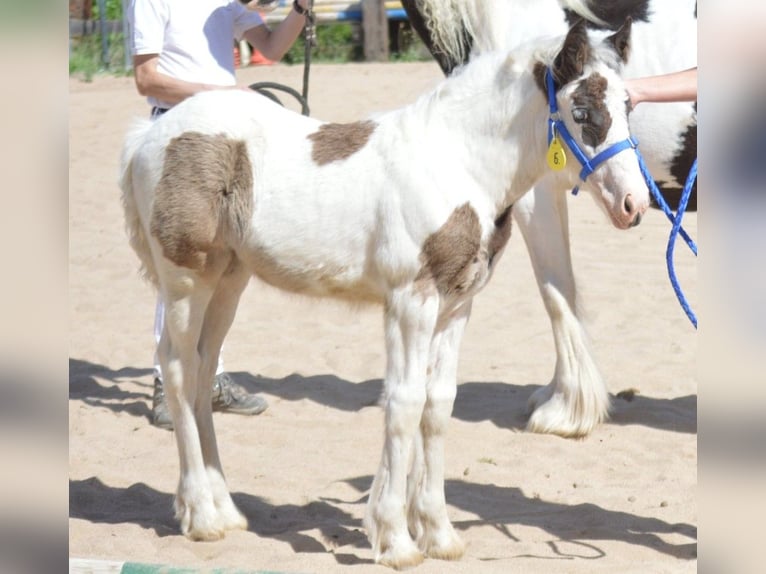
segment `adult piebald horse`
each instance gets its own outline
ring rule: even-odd
[[[603,35],[620,27],[629,16],[633,19],[632,53],[623,71],[624,77],[637,77],[682,70],[696,65],[696,0],[618,0],[609,2],[602,0],[402,0],[413,26],[424,41],[444,72],[448,74],[477,54],[491,50],[512,48],[538,36],[561,34],[573,21],[584,18],[592,35]],[[530,396],[528,430],[568,436],[584,436],[608,416],[610,401],[606,386],[590,353],[585,332],[577,314],[577,296],[569,246],[567,201],[564,195],[547,192],[556,182],[547,177],[514,206],[513,213],[525,239],[540,291],[552,325],[557,358],[553,380]],[[696,103],[665,103],[639,105],[630,115],[630,125],[650,170],[672,208],[676,204],[696,154]],[[688,208],[696,210],[696,184]]]

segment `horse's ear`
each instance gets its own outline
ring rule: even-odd
[[[582,75],[584,67],[590,56],[590,46],[588,41],[586,23],[584,19],[580,19],[577,23],[572,26],[569,31],[563,44],[562,48],[554,60],[552,68],[554,78],[559,86],[566,84]]]
[[[607,38],[607,42],[613,47],[618,55],[624,63],[627,63],[630,53],[630,42],[632,23],[632,19],[629,15],[622,26],[612,35]]]

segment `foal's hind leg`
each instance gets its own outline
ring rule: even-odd
[[[180,477],[175,502],[176,517],[180,522],[182,533],[191,539],[200,540],[214,540],[224,536],[224,523],[216,507],[202,451],[197,423],[197,411],[206,408],[211,410],[209,382],[200,379],[201,363],[198,351],[198,345],[206,308],[213,293],[212,288],[193,273],[184,271],[176,267],[162,269],[160,276],[165,312],[164,328],[158,349],[167,403],[174,425],[180,464]]]
[[[422,562],[423,557],[408,532],[405,507],[406,503],[407,476],[413,440],[418,428],[426,398],[425,387],[429,348],[438,312],[438,298],[434,295],[429,297],[412,292],[411,287],[397,290],[387,299],[385,317],[387,360],[385,386],[385,441],[380,465],[370,491],[365,523],[377,562],[397,569],[413,566]]]
[[[540,185],[514,205],[513,213],[526,242],[539,288],[551,322],[557,357],[554,377],[550,383],[534,392],[527,403],[531,414],[526,428],[534,432],[555,434],[567,437],[584,436],[607,417],[609,409],[609,395],[591,353],[584,328],[575,311],[576,291],[570,254],[566,196],[556,190],[544,188],[547,182]]]
[[[470,316],[471,304],[470,300],[457,309],[443,326],[438,326],[432,343],[429,364],[430,374],[427,385],[427,398],[420,426],[418,445],[421,449],[414,457],[412,470],[408,481],[409,525],[421,550],[429,557],[450,560],[460,559],[466,547],[455,531],[447,515],[444,487],[445,433],[452,413],[456,392],[459,349],[465,327]]]
[[[199,436],[203,459],[215,505],[219,513],[225,529],[247,529],[247,521],[232,500],[225,480],[214,430],[211,407],[211,389],[223,341],[234,319],[240,297],[252,274],[236,259],[233,260],[218,282],[206,310],[198,345],[201,362],[199,380],[203,382],[202,391],[198,395],[194,410]]]

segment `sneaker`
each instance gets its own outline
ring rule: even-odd
[[[256,415],[261,413],[268,408],[268,404],[266,400],[259,396],[248,392],[245,388],[234,382],[226,372],[216,375],[213,386],[213,398],[212,405],[214,411],[222,411],[245,415]]]
[[[159,378],[154,378],[154,391],[152,405],[152,425],[168,430],[173,430],[173,423],[165,398],[162,382]]]
[[[213,410],[228,412],[245,415],[256,415],[261,413],[269,407],[265,399],[256,395],[248,393],[242,386],[235,383],[226,372],[215,376],[212,392],[212,402]],[[173,430],[173,422],[165,398],[163,385],[160,378],[155,378],[152,411],[152,425],[168,430]]]

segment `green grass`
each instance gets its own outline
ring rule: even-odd
[[[337,63],[356,62],[363,61],[363,52],[362,39],[358,27],[350,23],[339,23],[316,26],[317,44],[311,51],[311,62]],[[399,34],[399,51],[391,53],[389,59],[395,62],[430,61],[431,57],[425,46],[406,21],[401,27]],[[305,41],[302,34],[282,60],[287,64],[299,64],[305,61]]]
[[[104,73],[115,75],[124,75],[132,73],[131,69],[125,67],[125,57],[124,34],[116,33],[108,36],[107,60],[102,62],[102,49],[101,36],[97,34],[87,35],[80,38],[71,38],[70,43],[69,72],[70,76],[78,77],[87,82],[91,82],[95,74]]]
[[[105,0],[105,18],[108,20],[118,20],[122,18],[123,14],[121,0]],[[99,19],[99,4],[97,0],[93,0],[92,7],[92,17],[95,21]]]
[[[354,30],[351,24],[342,23],[318,26],[316,28],[317,41],[311,52],[311,62],[338,63],[361,61],[363,56],[361,46],[354,36]],[[302,64],[305,60],[305,38],[302,33],[298,38],[289,51],[283,58],[283,62],[289,64]]]
[[[391,53],[390,58],[393,61],[406,62],[431,61],[432,57],[427,48],[411,27],[409,23],[404,23],[400,29],[399,34],[399,52]]]

